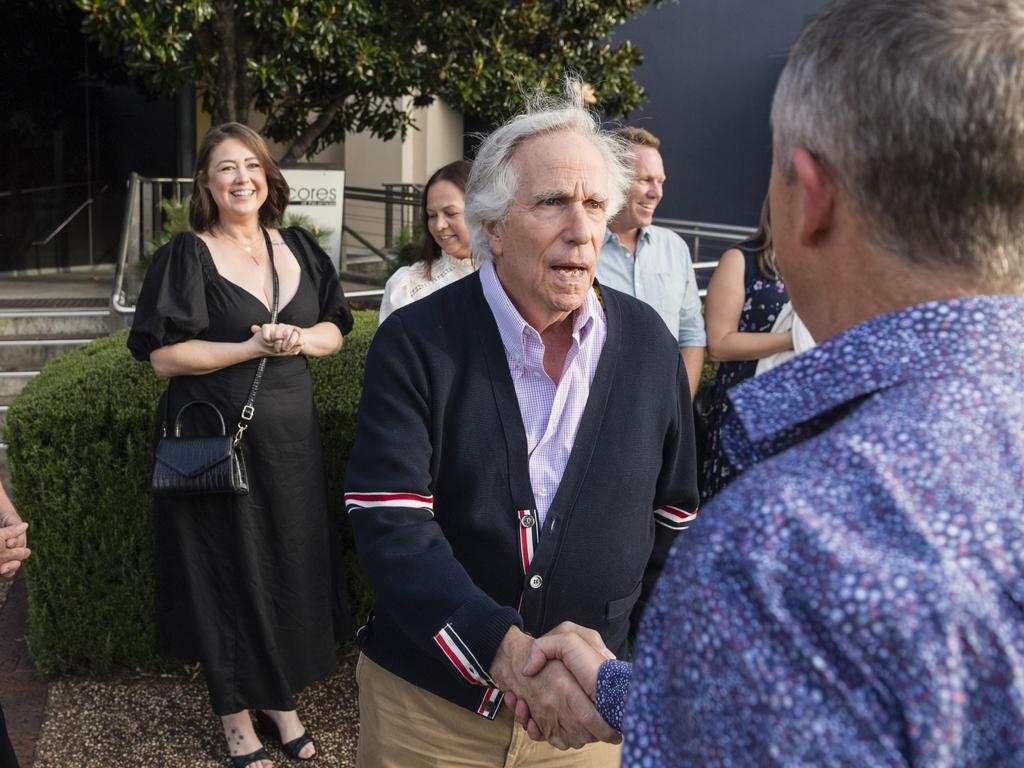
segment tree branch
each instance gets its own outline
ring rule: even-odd
[[[306,155],[309,149],[330,124],[345,105],[346,97],[340,97],[324,109],[316,120],[305,128],[291,143],[281,159],[282,162],[294,162]]]

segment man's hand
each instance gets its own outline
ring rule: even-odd
[[[31,553],[27,546],[27,524],[22,521],[6,493],[2,483],[0,483],[0,578],[12,580],[21,564]]]
[[[2,521],[6,524],[0,530],[0,578],[9,579],[14,578],[21,564],[32,552],[27,547],[27,532],[28,524],[21,521],[17,514],[12,512]]]
[[[532,739],[548,741],[558,749],[578,748],[595,741],[619,743],[622,736],[607,724],[596,710],[590,698],[560,661],[551,661],[529,676],[522,673],[533,657],[534,639],[523,633],[516,627],[511,627],[502,642],[490,670],[491,676],[506,695],[513,693],[509,704],[515,708],[524,701],[528,704],[533,726]]]
[[[562,662],[592,700],[596,694],[596,682],[598,671],[604,661],[617,658],[605,646],[599,632],[570,622],[563,622],[541,638],[537,638],[533,644],[530,658],[522,673],[528,676],[533,676],[540,672],[549,660],[557,660]]]
[[[596,698],[596,684],[598,672],[604,661],[616,658],[604,644],[600,634],[594,630],[568,622],[563,622],[544,636],[534,641],[529,659],[522,672],[525,676],[535,676],[551,661],[561,662],[576,679],[580,686],[592,701]],[[535,740],[542,740],[541,730],[533,718],[529,703],[521,698],[506,694],[506,702],[514,708],[516,720],[527,729],[528,734]]]

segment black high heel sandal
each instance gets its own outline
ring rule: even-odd
[[[290,758],[294,760],[307,761],[315,759],[319,753],[316,743],[306,730],[299,737],[287,742],[282,741],[279,729],[273,719],[262,711],[256,710],[255,715],[257,728],[261,730],[268,736],[276,740],[280,745],[283,752]],[[299,754],[307,744],[313,744],[316,751],[309,757],[303,757]]]
[[[244,768],[258,761],[263,761],[274,762],[262,746],[254,752],[244,755],[229,755],[231,761],[236,768]]]

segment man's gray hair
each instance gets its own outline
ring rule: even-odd
[[[1019,290],[1024,282],[1024,0],[834,0],[806,28],[791,52],[776,91],[771,115],[776,159],[783,177],[792,178],[791,150],[802,146],[833,172],[854,202],[861,221],[877,245],[916,264],[966,272],[988,290]]]
[[[516,151],[523,142],[535,136],[567,132],[577,134],[590,140],[605,160],[608,176],[607,219],[611,219],[624,203],[631,178],[627,146],[624,142],[602,129],[600,123],[584,106],[584,89],[579,81],[566,79],[565,98],[559,99],[541,95],[533,97],[525,113],[517,116],[498,128],[483,141],[474,160],[467,186],[464,216],[470,232],[472,254],[479,262],[493,258],[484,225],[488,222],[504,223],[518,188],[518,169],[514,161]]]

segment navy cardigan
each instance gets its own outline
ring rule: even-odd
[[[499,331],[475,274],[395,312],[379,329],[368,353],[354,449],[346,473],[346,499],[362,568],[375,590],[375,607],[356,637],[364,653],[393,674],[444,698],[493,719],[503,696],[487,673],[502,639],[512,624],[539,636],[566,619],[599,630],[609,648],[619,656],[629,655],[628,640],[675,536],[695,515],[697,497],[692,414],[685,371],[675,340],[652,308],[622,293],[601,288],[609,329],[571,455],[542,531],[538,531],[522,418]]]

